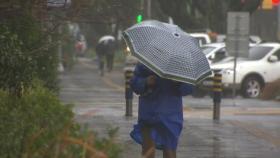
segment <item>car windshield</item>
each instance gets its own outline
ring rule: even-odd
[[[270,52],[273,48],[268,46],[253,46],[255,47],[251,47],[249,51],[249,60],[259,60],[263,58],[266,54]]]
[[[215,47],[205,46],[201,48],[203,49],[202,50],[205,55],[209,54],[209,53],[215,49]]]

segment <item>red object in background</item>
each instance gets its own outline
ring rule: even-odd
[[[280,4],[280,0],[272,0],[272,4],[275,5],[279,5]]]
[[[77,42],[75,46],[77,51],[82,51],[83,44],[81,42]]]

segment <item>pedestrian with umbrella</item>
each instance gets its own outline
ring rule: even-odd
[[[183,124],[183,116],[182,97],[192,93],[192,86],[198,83],[212,73],[211,72],[207,59],[200,49],[196,40],[183,31],[178,26],[152,20],[140,23],[133,26],[124,31],[123,36],[132,54],[140,61],[135,68],[134,75],[131,81],[131,86],[134,92],[139,95],[138,119],[137,123],[130,134],[133,139],[138,143],[142,145],[142,156],[145,158],[155,158],[155,148],[163,150],[163,158],[176,158],[176,151],[179,138]]]
[[[104,75],[104,71],[105,61],[106,59],[106,63],[108,72],[112,71],[113,67],[113,63],[116,46],[115,39],[114,37],[110,35],[107,35],[100,38],[96,47],[96,52],[98,57],[99,65],[100,75],[102,76]]]

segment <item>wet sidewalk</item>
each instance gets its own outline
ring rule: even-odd
[[[237,98],[233,106],[231,98],[222,100],[221,119],[220,123],[212,120],[212,103],[211,98],[207,97],[198,99],[190,97],[184,98],[184,128],[181,135],[178,147],[177,158],[280,158],[280,103],[271,101],[249,100],[250,99]],[[125,107],[124,93],[123,88],[124,82],[124,78],[122,70],[116,70],[110,74],[106,74],[102,79],[98,74],[96,68],[91,61],[85,60],[75,66],[74,70],[61,76],[61,100],[67,103],[71,103],[75,104],[74,112],[76,117],[76,120],[82,124],[88,124],[89,128],[99,133],[99,137],[105,135],[109,127],[119,127],[117,140],[123,149],[122,158],[140,158],[141,147],[130,138],[129,134],[134,124],[137,120],[136,116],[137,112],[137,98],[134,99],[133,114],[134,117],[128,118],[124,117]],[[157,151],[157,158],[163,157],[161,151]]]
[[[184,128],[181,135],[177,154],[177,158],[278,158],[280,154],[280,134],[275,133],[259,128],[252,123],[252,121],[243,121],[231,119],[215,122],[209,119],[189,118],[184,122]],[[122,158],[140,158],[141,149],[140,146],[130,139],[129,134],[136,119],[135,117],[131,118],[111,116],[97,116],[85,118],[77,116],[77,120],[82,123],[86,123],[89,127],[101,134],[105,134],[108,127],[119,127],[118,138],[118,142],[122,145],[123,151]],[[157,158],[163,157],[161,151],[157,151]]]

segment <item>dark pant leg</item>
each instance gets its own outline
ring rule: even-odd
[[[98,55],[98,60],[100,75],[103,76],[104,74],[104,65],[105,61],[104,60],[104,55]]]
[[[106,55],[107,65],[107,69],[109,72],[112,71],[113,67],[114,54],[108,54]]]

